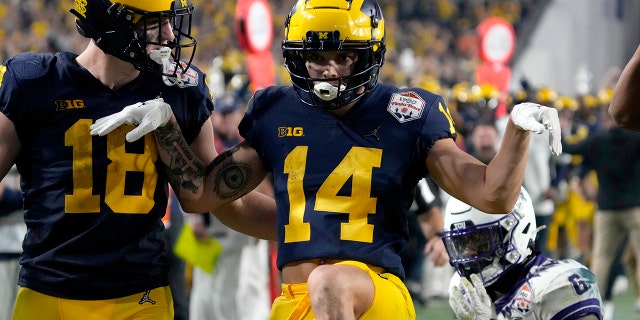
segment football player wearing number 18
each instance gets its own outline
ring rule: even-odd
[[[518,196],[518,188],[522,183],[530,131],[552,130],[552,148],[559,153],[559,124],[555,110],[543,106],[528,104],[518,106],[507,128],[501,150],[488,167],[457,147],[453,122],[442,97],[419,88],[403,89],[377,82],[377,76],[385,55],[385,24],[379,4],[372,0],[299,0],[286,19],[282,49],[293,86],[271,87],[256,92],[239,127],[245,141],[215,159],[201,188],[196,191],[182,190],[179,197],[191,211],[216,211],[219,206],[252,190],[271,172],[277,210],[278,254],[277,263],[283,278],[282,293],[272,304],[271,319],[415,319],[415,310],[409,294],[403,283],[404,273],[399,254],[408,240],[407,214],[417,182],[428,173],[448,193],[468,201],[488,212],[502,213],[510,211]],[[162,160],[183,180],[171,182],[174,187],[199,178],[187,167],[178,164],[193,162],[191,157],[176,134],[177,128],[171,121],[155,130]],[[106,132],[102,124],[94,126],[95,133]],[[256,207],[256,215],[264,208]]]
[[[53,54],[23,53],[5,60],[0,67],[0,178],[5,176],[15,162],[19,171],[24,199],[25,220],[28,230],[23,242],[18,296],[13,315],[13,320],[99,319],[173,319],[174,314],[164,250],[162,217],[167,205],[167,174],[162,171],[153,135],[142,136],[140,130],[166,121],[174,114],[186,140],[203,161],[211,161],[215,156],[210,116],[213,105],[203,74],[190,63],[196,41],[189,33],[193,6],[186,1],[160,0],[76,0],[72,9],[79,32],[90,40],[86,48],[80,55],[63,52]],[[91,136],[90,129],[93,121],[124,109],[130,112],[129,121],[140,125],[131,131],[131,126],[121,127],[102,137]],[[147,110],[167,106],[169,102],[173,109],[164,108],[153,117],[142,119]]]
[[[450,263],[457,271],[451,279],[449,288],[450,296],[449,303],[457,318],[462,320],[515,319],[541,320],[579,319],[602,320],[602,302],[595,276],[587,267],[572,259],[558,260],[549,258],[534,248],[537,230],[534,210],[529,193],[521,187],[521,193],[512,211],[506,214],[487,214],[455,198],[449,200],[446,207],[444,220],[445,228],[442,237],[450,257]]]

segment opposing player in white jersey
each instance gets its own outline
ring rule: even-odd
[[[512,212],[505,214],[486,214],[454,198],[450,199],[447,204],[444,221],[444,231],[442,237],[450,257],[450,263],[457,271],[451,279],[449,288],[450,298],[449,303],[458,319],[478,320],[497,319],[535,319],[539,320],[582,319],[602,319],[602,302],[594,274],[585,266],[574,260],[558,260],[549,258],[535,249],[534,245],[537,229],[532,203],[527,191],[522,188],[519,198]]]

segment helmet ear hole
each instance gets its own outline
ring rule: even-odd
[[[91,27],[80,20],[76,18],[75,24],[77,29],[80,34],[81,35],[86,38],[93,38],[95,34],[95,30]]]
[[[107,14],[114,16],[116,20],[123,22],[121,23],[133,24],[134,22],[134,18],[135,16],[133,12],[129,10],[125,7],[124,6],[119,8],[120,3],[114,3],[114,4],[110,6],[107,10]]]
[[[531,224],[527,224],[524,228],[523,227],[522,234],[527,234],[529,231],[530,226],[531,228]]]

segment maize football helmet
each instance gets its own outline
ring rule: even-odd
[[[119,0],[118,2],[106,0],[74,0],[74,7],[69,11],[76,16],[76,26],[80,34],[95,41],[98,47],[106,53],[133,64],[139,70],[161,73],[166,76],[175,77],[177,71],[183,73],[189,68],[195,52],[196,40],[191,35],[191,19],[194,6],[187,0]],[[174,61],[181,61],[181,48],[191,48],[190,55],[175,67],[172,74],[163,73],[162,65],[150,58],[146,50],[148,45],[165,47],[169,50]],[[167,43],[163,43],[161,28],[163,20],[168,20],[171,24],[175,38]]]
[[[331,110],[336,109],[355,101],[374,88],[377,83],[379,68],[383,65],[385,50],[385,24],[380,6],[375,0],[299,0],[285,20],[285,38],[282,45],[285,66],[289,73],[294,87],[303,103]],[[306,69],[303,53],[311,51],[354,51],[359,55],[352,75],[333,79],[312,79]],[[336,91],[330,98],[322,97],[314,93],[314,82],[324,82],[329,80],[339,81],[337,88],[325,88]]]
[[[490,214],[480,211],[457,199],[451,197],[446,206],[442,238],[450,258],[450,263],[462,277],[468,277],[472,274],[478,274],[486,286],[493,283],[504,273],[514,266],[522,262],[532,253],[537,230],[533,206],[528,192],[522,188],[517,202],[512,211],[506,214]]]

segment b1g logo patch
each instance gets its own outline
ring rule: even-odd
[[[419,95],[412,91],[409,92],[392,94],[389,104],[387,108],[388,112],[392,114],[398,121],[402,123],[420,118],[425,106],[425,102]]]

